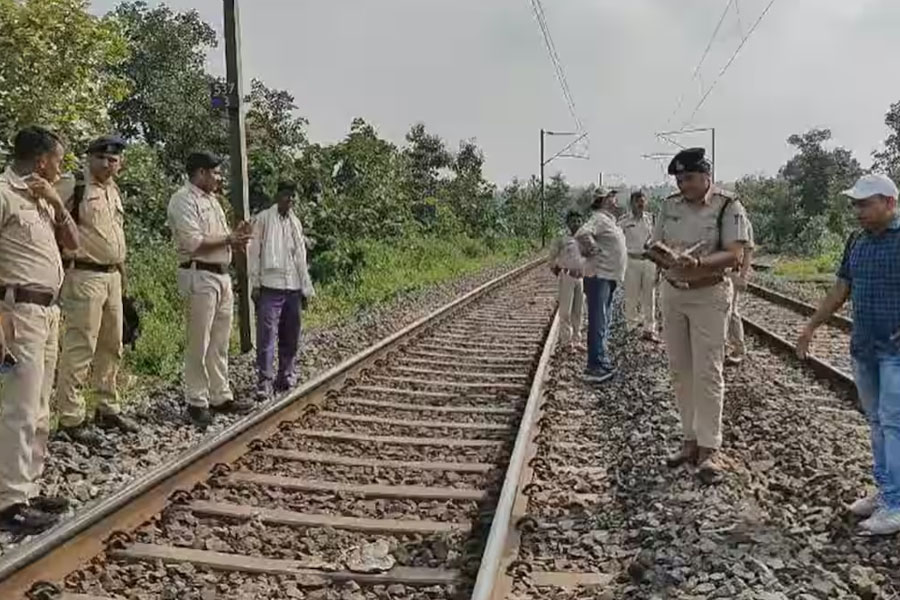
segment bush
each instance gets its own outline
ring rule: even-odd
[[[185,343],[183,302],[177,290],[176,279],[177,258],[171,242],[161,240],[131,249],[129,260],[129,294],[138,300],[141,313],[141,323],[142,333],[134,349],[126,353],[127,364],[136,372],[142,375],[165,378],[173,378],[181,371]]]

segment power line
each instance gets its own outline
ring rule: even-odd
[[[732,5],[736,5],[736,0],[729,0],[724,9],[716,26],[700,59],[693,72],[689,84],[696,80],[702,67],[723,24]],[[686,95],[688,91],[684,91],[679,98],[674,109],[666,122],[666,127],[670,123],[682,106]]]
[[[718,83],[733,63],[744,46],[768,13],[774,4],[776,0],[770,0],[767,6],[742,39],[739,45],[729,60],[722,69],[716,78],[693,110],[690,117],[684,122],[683,127],[690,123],[702,107],[707,99]]]
[[[554,68],[555,74],[560,86],[566,104],[579,132],[584,131],[584,126],[578,114],[574,99],[566,77],[564,69],[548,26],[541,2],[541,0],[531,0],[532,8],[542,34],[549,57]]]

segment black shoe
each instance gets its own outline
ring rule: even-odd
[[[272,398],[272,387],[269,383],[265,383],[257,386],[255,391],[254,396],[255,401],[259,403],[266,402]]]
[[[202,430],[205,430],[212,422],[212,415],[209,408],[190,405],[187,408],[187,414],[190,422]]]
[[[296,387],[296,381],[292,379],[277,379],[274,386],[274,391],[278,393],[286,392]]]
[[[217,412],[236,414],[246,414],[256,409],[257,405],[255,402],[243,399],[239,400],[233,399],[216,406],[211,406],[210,409]]]
[[[46,530],[58,523],[58,516],[50,514],[21,503],[10,506],[0,513],[0,528],[18,535],[36,535]]]
[[[101,428],[106,429],[117,429],[124,433],[133,434],[139,432],[140,429],[134,421],[119,414],[111,413],[98,413],[95,418],[96,425]]]
[[[84,423],[74,426],[64,426],[60,425],[57,430],[57,435],[62,436],[70,441],[83,444],[86,446],[94,447],[102,445],[103,441],[103,437],[92,427]]]
[[[582,380],[588,383],[602,383],[607,381],[615,376],[615,370],[600,367],[602,368],[590,369],[586,369],[582,377]]]
[[[60,496],[45,496],[41,495],[33,498],[29,500],[29,507],[45,513],[56,514],[61,514],[66,512],[69,508],[71,503],[68,498]]]

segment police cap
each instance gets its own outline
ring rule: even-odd
[[[191,153],[186,160],[186,170],[189,175],[194,173],[200,169],[213,169],[221,165],[223,161],[223,159],[217,155],[210,152],[203,151]]]
[[[711,173],[711,164],[705,157],[705,148],[689,148],[677,153],[670,163],[668,169],[669,175],[677,175],[681,173]]]
[[[111,135],[99,137],[90,143],[87,149],[87,154],[101,154],[120,155],[127,145],[123,139],[117,136]]]

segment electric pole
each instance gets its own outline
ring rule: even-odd
[[[545,248],[545,239],[546,235],[545,228],[545,170],[544,149],[544,142],[545,130],[541,128],[540,133],[540,219],[541,241],[541,248]]]
[[[238,0],[224,0],[227,97],[227,109],[229,121],[230,155],[230,192],[233,209],[238,222],[249,220],[248,166],[243,105],[244,101],[242,73],[239,11]],[[238,282],[238,315],[241,352],[250,352],[253,348],[253,313],[246,252],[235,253]]]

